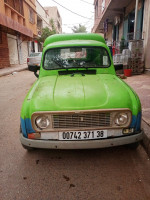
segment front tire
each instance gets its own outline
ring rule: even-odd
[[[22,143],[23,148],[29,151],[31,151],[35,150],[35,148],[27,146],[23,144]]]
[[[134,142],[136,143],[127,144],[127,147],[131,149],[137,149],[140,143],[138,142]]]

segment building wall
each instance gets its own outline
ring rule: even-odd
[[[7,34],[2,32],[0,32],[0,69],[6,67],[10,67],[9,56],[9,51],[8,47]]]
[[[106,34],[106,36],[105,36],[108,41],[112,42],[112,33],[113,27],[112,29],[112,24],[109,24],[108,27],[108,32]]]
[[[37,33],[37,18],[36,7],[35,0],[26,0],[24,1],[23,2],[24,13],[25,21],[25,26],[31,30],[32,30],[33,33],[36,37]],[[33,12],[33,21],[31,20],[30,19],[30,8]]]
[[[54,22],[56,29],[57,34],[58,33],[62,33],[62,20],[58,10],[57,7],[44,7],[48,14],[51,20],[52,18],[54,21]]]
[[[150,45],[150,2],[149,0],[145,0],[144,9],[143,27],[143,35],[144,43],[145,59],[145,68],[146,68],[150,69],[150,47],[149,49]]]
[[[37,16],[36,9],[35,0],[10,0],[8,1],[4,0],[0,0],[0,31],[2,34],[2,41],[0,45],[0,58],[3,57],[0,60],[0,68],[7,67],[11,65],[22,64],[26,63],[27,62],[28,50],[28,41],[32,41],[33,39],[37,34]],[[9,33],[8,35],[7,37],[7,33]]]
[[[36,1],[36,9],[37,15],[41,18],[42,22],[42,28],[49,27],[49,29],[51,29],[50,22],[49,24],[50,18],[48,14],[47,14],[45,10],[37,0]]]
[[[98,25],[103,15],[107,9],[108,6],[111,1],[112,0],[95,0],[94,3],[95,15],[94,26],[92,30],[92,32],[98,33],[103,31],[99,29],[99,25]]]
[[[10,1],[1,0],[0,5],[0,14],[4,14],[2,15],[9,17],[10,19],[10,23],[14,23],[11,21],[12,19],[15,23],[13,24],[17,26],[17,23],[22,26],[19,27],[20,30],[24,28],[28,29],[33,32],[34,35],[37,35],[36,24],[37,19],[36,10],[35,0],[21,0],[23,1],[15,0],[8,0]],[[29,9],[32,9],[34,14],[34,22],[30,22],[32,21],[29,19]],[[20,13],[18,10],[18,4],[19,2],[23,2],[19,5],[21,8]],[[22,31],[21,33],[26,35],[26,33],[24,30],[24,34]],[[19,29],[18,31],[20,32]],[[23,6],[20,6],[21,5]]]
[[[0,4],[0,13],[5,14],[5,11],[4,0],[0,0],[1,1]]]

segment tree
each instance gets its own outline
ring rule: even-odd
[[[44,44],[45,39],[49,36],[54,35],[52,34],[56,34],[56,30],[53,19],[51,19],[50,22],[50,24],[52,28],[52,30],[51,30],[47,27],[43,28],[42,31],[41,37],[39,38],[38,39],[39,42],[43,42]]]
[[[55,21],[51,18],[49,22],[52,28],[52,33],[55,34],[56,34],[56,28],[54,22]]]
[[[86,33],[87,31],[85,26],[80,24],[78,25],[80,26],[74,26],[72,29],[73,32],[76,33]]]

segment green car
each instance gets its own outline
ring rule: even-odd
[[[57,149],[78,149],[101,148],[122,145],[128,145],[136,148],[142,139],[141,120],[141,106],[140,101],[136,93],[122,80],[116,75],[111,55],[103,37],[97,34],[64,34],[60,35],[54,35],[49,37],[45,40],[39,75],[37,75],[38,66],[30,68],[38,78],[33,85],[27,95],[24,101],[21,112],[21,142],[24,148],[29,150],[34,148]]]

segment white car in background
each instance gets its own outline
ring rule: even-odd
[[[29,58],[28,56],[27,61],[28,67],[31,66],[40,66],[42,54],[42,52],[36,52],[38,53],[32,52],[34,53],[30,53]]]
[[[42,52],[35,52],[37,53],[33,52],[31,53],[30,54],[28,58],[27,56],[27,61],[28,69],[30,70],[36,66],[38,66],[40,70],[41,56],[42,58]],[[39,76],[35,73],[35,74],[37,77]]]

